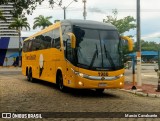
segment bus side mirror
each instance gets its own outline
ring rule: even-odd
[[[133,49],[133,43],[132,39],[126,36],[121,36],[121,39],[128,41],[128,47],[129,51],[132,51]]]
[[[71,48],[75,48],[76,46],[76,38],[74,34],[72,33],[68,33],[69,37],[70,35],[71,44]]]

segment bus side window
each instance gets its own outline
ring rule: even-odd
[[[23,46],[23,52],[27,52],[28,46],[28,41],[24,41]]]
[[[43,34],[44,38],[44,42],[43,40],[45,48],[46,49],[53,47],[52,46],[53,34],[53,30],[50,31]]]
[[[39,40],[37,39],[34,40],[35,44],[34,42],[35,50],[39,50],[41,45],[40,44]]]
[[[28,49],[29,52],[32,51],[32,40],[29,40]]]
[[[58,28],[54,30],[53,31],[54,47],[56,47],[54,48],[60,49],[61,45],[60,44],[60,35],[59,28]]]
[[[46,49],[51,47],[51,42],[52,38],[48,36],[45,36],[45,42],[46,46],[45,44]]]
[[[69,36],[67,36],[66,45],[66,56],[67,60],[70,60],[68,61],[73,62],[73,54],[71,46],[71,41]]]
[[[41,50],[45,49],[43,41],[45,40],[43,39],[45,39],[43,35],[40,35],[36,37],[37,41],[36,39],[37,43],[41,44],[40,45],[37,49]]]
[[[71,32],[71,26],[69,25],[62,25],[61,27],[62,31],[63,43],[65,54],[66,59],[67,58],[66,54],[67,56],[66,49],[68,39],[71,39],[69,38],[68,37],[67,33]]]

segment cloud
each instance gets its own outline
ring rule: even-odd
[[[160,32],[155,32],[157,33],[153,33],[146,35],[142,36],[143,39],[150,38],[159,38],[160,40]]]
[[[113,15],[112,12],[113,8],[118,10],[118,19],[122,18],[126,16],[132,16],[136,19],[136,0],[91,0],[87,0],[86,4],[87,12],[87,20],[90,20],[101,21],[109,15]],[[159,37],[160,29],[160,21],[159,23],[160,17],[160,10],[159,6],[160,4],[160,0],[141,0],[141,33],[142,38],[147,39],[151,38]],[[28,20],[29,24],[30,22],[31,27],[33,26],[34,18],[40,15],[48,16],[52,16],[54,18],[50,21],[54,22],[55,19],[63,20],[64,12],[63,14],[63,9],[55,5],[53,9],[50,8],[47,1],[46,1],[34,11],[32,16],[27,16]],[[66,17],[69,19],[83,19],[83,4],[82,0],[78,0],[78,2],[74,2],[70,5],[68,7],[66,11]],[[36,32],[35,30],[31,30],[30,32],[26,31],[22,32],[22,37],[23,35],[25,36],[30,35]],[[63,0],[63,2],[62,6],[66,6],[73,0],[69,0],[65,1]],[[136,31],[131,31],[131,35],[133,32],[135,36]],[[154,40],[159,42],[159,39]]]
[[[146,41],[152,41],[158,43],[160,43],[160,32],[154,32],[156,33],[152,33],[147,35],[144,35],[140,38]]]
[[[88,8],[88,12],[89,12],[102,13],[100,14],[105,13],[107,13],[105,11],[98,8],[95,8],[91,7],[93,8]]]

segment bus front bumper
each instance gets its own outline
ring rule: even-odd
[[[124,87],[124,76],[121,77],[115,80],[92,80],[84,78],[77,76],[76,76],[74,84],[74,87],[72,88],[76,87],[74,88],[85,89],[110,89],[119,88],[119,89]]]

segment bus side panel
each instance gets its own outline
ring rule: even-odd
[[[66,76],[64,84],[65,86],[75,88],[76,87],[75,82],[76,82],[75,78],[75,74],[73,70],[74,70],[78,71],[78,67],[73,66],[73,64],[72,64],[68,61],[66,61],[66,73],[65,78]]]
[[[31,52],[23,53],[22,57],[23,59],[22,67],[22,71],[23,75],[26,75],[26,71],[27,67],[29,71],[30,67],[32,70],[32,74],[33,78],[35,78],[47,81],[54,82],[55,82],[55,76],[56,72],[55,67],[55,61],[57,57],[55,56],[58,55],[53,53],[56,53],[56,49],[46,49],[44,50],[35,51]]]

